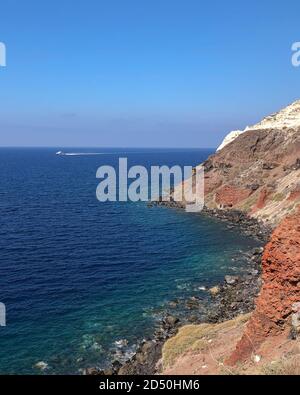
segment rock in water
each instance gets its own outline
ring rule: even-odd
[[[236,276],[226,275],[225,278],[225,282],[229,285],[231,285],[235,284],[238,280],[238,276]]]
[[[43,371],[47,369],[48,368],[48,364],[46,362],[42,361],[39,362],[34,365],[34,367]]]
[[[219,286],[215,286],[209,289],[209,293],[213,296],[215,296],[220,292],[220,288]]]

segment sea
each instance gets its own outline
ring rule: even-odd
[[[103,165],[118,167],[119,157],[128,158],[128,165],[156,166],[197,166],[215,151],[211,149],[168,149],[60,148],[0,148],[0,302],[6,306],[6,326],[0,326],[0,374],[77,374],[87,367],[106,367],[119,351],[126,358],[133,353],[138,342],[151,336],[170,302],[196,295],[206,299],[209,287],[223,281],[225,275],[243,272],[245,265],[242,255],[259,243],[255,240],[245,236],[237,229],[229,229],[225,223],[198,213],[190,213],[180,210],[158,207],[149,208],[146,202],[99,202],[95,196],[99,181],[96,177],[97,169]],[[78,155],[56,155],[57,150]]]

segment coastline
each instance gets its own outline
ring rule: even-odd
[[[199,296],[189,298],[183,301],[193,313],[183,319],[178,317],[176,310],[178,306],[178,301],[170,301],[172,315],[168,312],[160,321],[152,336],[139,342],[133,356],[124,362],[120,362],[117,357],[112,362],[110,367],[103,369],[96,367],[87,368],[83,370],[83,375],[147,375],[160,374],[162,370],[161,360],[163,347],[167,340],[176,335],[181,327],[189,324],[212,323],[220,323],[234,318],[240,315],[249,313],[254,310],[254,302],[262,286],[261,273],[261,263],[263,247],[257,247],[244,254],[247,260],[246,267],[246,274],[235,276],[225,276],[224,281],[207,290],[209,297],[204,300]],[[268,241],[272,229],[255,219],[249,217],[244,213],[235,210],[229,211],[204,208],[200,215],[210,216],[220,221],[226,222],[228,229],[238,228],[241,232],[247,236],[255,238],[264,244]],[[182,210],[183,206],[174,202],[156,202],[149,204],[149,207],[158,206]]]
[[[231,209],[233,210],[212,209],[205,206],[201,212],[194,215],[207,216],[221,221],[226,223],[228,229],[232,229],[234,227],[238,227],[241,232],[246,236],[253,237],[265,243],[268,241],[273,229],[271,226],[268,226],[264,223],[255,218],[251,217],[244,212],[237,210]],[[185,208],[185,205],[182,203],[174,201],[159,201],[157,202],[152,202],[148,204],[150,208],[154,206],[164,207],[172,209],[177,209],[181,210]]]

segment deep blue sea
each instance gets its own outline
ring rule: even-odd
[[[7,327],[0,327],[0,373],[40,373],[34,366],[39,360],[49,364],[46,373],[78,373],[84,366],[103,366],[110,360],[116,341],[127,338],[129,350],[141,338],[150,336],[163,308],[170,300],[200,293],[199,287],[209,287],[222,280],[225,275],[242,269],[242,264],[237,268],[232,264],[241,251],[246,251],[258,243],[254,240],[244,237],[236,230],[229,230],[225,224],[203,216],[165,208],[148,208],[146,203],[100,203],[96,198],[96,188],[99,182],[96,178],[97,168],[102,165],[117,165],[119,157],[128,157],[129,165],[197,165],[211,154],[213,150],[123,149],[65,149],[66,152],[103,152],[96,156],[55,156],[56,149],[47,148],[33,149],[1,148],[0,153],[0,302],[5,303],[7,310]]]

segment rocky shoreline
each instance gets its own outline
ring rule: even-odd
[[[246,255],[247,262],[245,274],[238,276],[225,276],[224,283],[216,285],[207,291],[209,296],[204,300],[200,297],[194,296],[182,301],[170,301],[169,306],[172,311],[172,315],[168,312],[160,321],[152,337],[140,342],[133,356],[125,362],[121,362],[116,358],[108,369],[101,369],[96,367],[84,369],[83,375],[148,375],[159,374],[161,370],[160,362],[164,343],[171,337],[175,335],[181,326],[189,324],[197,324],[202,322],[219,323],[233,318],[239,315],[253,311],[255,299],[259,292],[262,285],[261,274],[261,261],[263,250],[261,246],[250,251]],[[201,214],[213,217],[226,222],[229,229],[237,227],[246,235],[254,237],[264,242],[268,240],[271,230],[259,222],[238,211],[212,210],[205,208]],[[183,318],[176,314],[176,309],[181,302],[192,313]],[[172,202],[159,202],[154,204],[175,208],[182,208]]]
[[[236,210],[211,209],[205,206],[202,211],[197,214],[203,216],[208,216],[226,223],[228,229],[232,229],[237,226],[241,232],[247,236],[254,237],[263,242],[266,243],[268,240],[272,231],[272,228],[264,223],[248,215],[244,212]],[[184,204],[172,200],[170,201],[163,201],[151,202],[147,205],[151,208],[156,206],[182,210],[185,208]]]
[[[248,358],[253,349],[253,345],[258,346],[272,334],[281,333],[291,316],[296,333],[300,333],[299,290],[299,223],[300,211],[294,209],[300,204],[299,181],[299,151],[300,147],[299,128],[299,119],[300,100],[292,104],[240,133],[236,133],[233,140],[229,134],[230,144],[225,145],[202,164],[205,168],[205,203],[212,207],[218,206],[224,209],[210,209],[206,207],[197,215],[208,216],[225,222],[228,229],[235,228],[245,235],[256,238],[264,245],[270,240],[262,257],[262,249],[256,249],[249,253],[247,269],[247,273],[241,276],[226,276],[222,284],[216,285],[209,290],[210,298],[207,303],[200,298],[187,301],[195,312],[201,308],[201,322],[218,323],[255,310],[230,360],[233,365]],[[112,368],[105,371],[95,369],[86,373],[95,374],[154,374],[160,372],[160,362],[164,341],[175,334],[179,327],[189,322],[198,323],[197,313],[183,322],[174,312],[163,319],[152,338],[141,343],[133,357],[122,365],[115,362]],[[171,201],[149,202],[150,207],[160,206],[168,208],[185,209],[185,204],[172,200],[174,190],[170,190]],[[254,212],[264,223],[250,217]],[[263,271],[264,285],[261,278],[262,266]],[[270,227],[266,226],[264,221],[269,221]],[[274,226],[278,226],[270,238]],[[244,212],[236,211],[242,207]],[[254,306],[254,299],[259,295]]]

